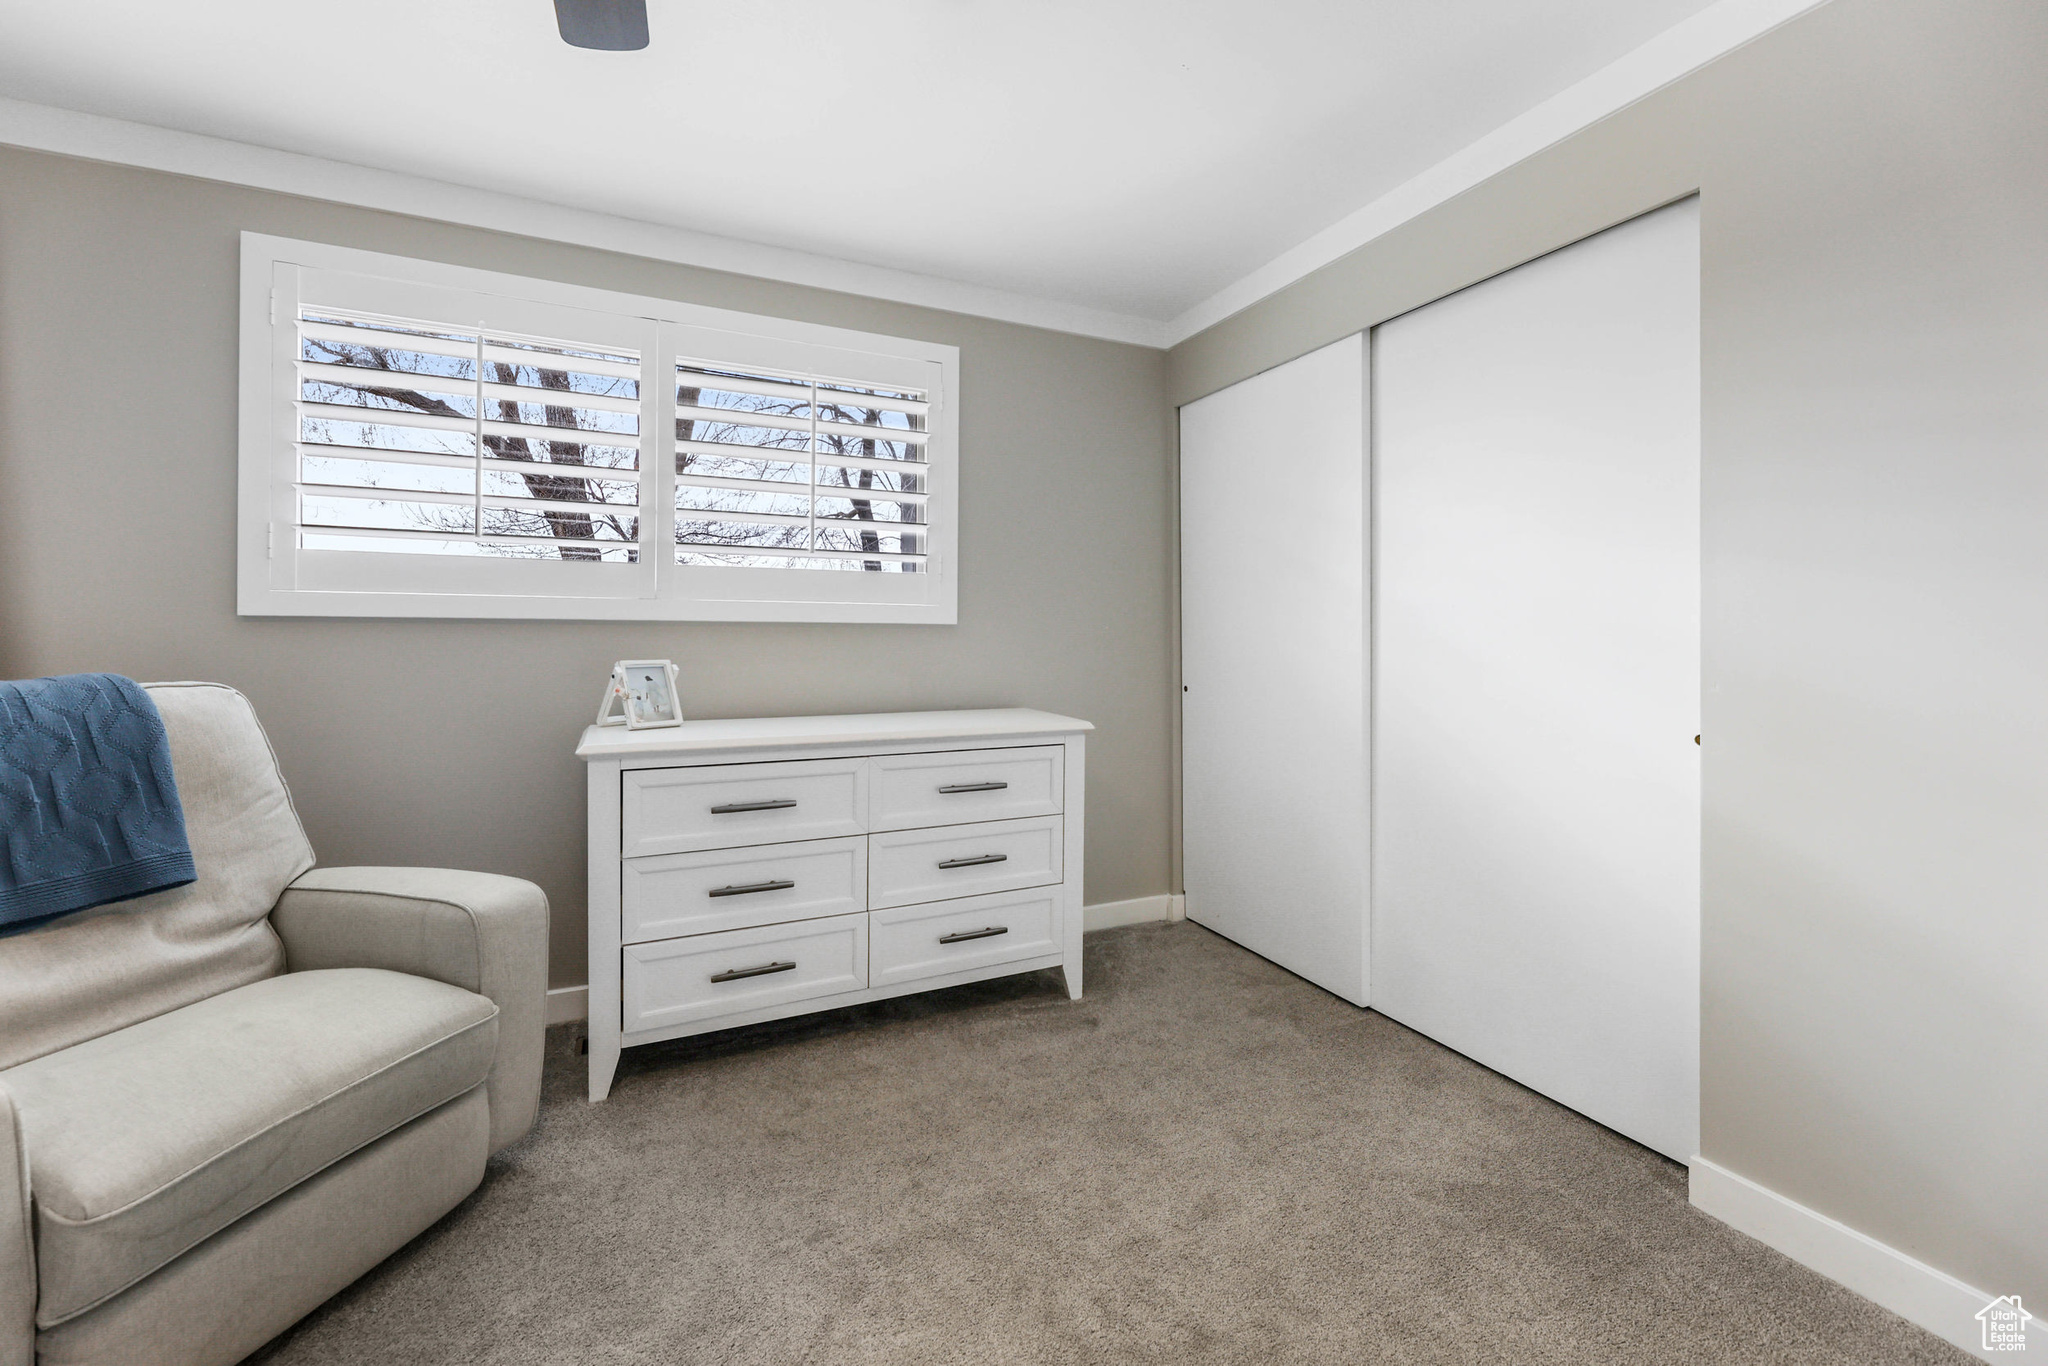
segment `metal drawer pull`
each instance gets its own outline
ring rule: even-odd
[[[725,814],[793,808],[799,804],[793,799],[778,799],[717,805],[710,808],[710,814]]]
[[[711,975],[710,980],[713,984],[794,970],[798,965],[793,962],[775,962],[750,968],[730,970]]]
[[[771,880],[748,885],[731,885],[709,890],[709,896],[714,898],[763,892],[793,889],[796,884],[791,880]]]
[[[950,944],[1006,934],[1008,931],[1007,927],[987,927],[980,930],[956,933],[940,936],[937,941],[942,944]]]
[[[1003,790],[1010,785],[1003,781],[983,782],[940,786],[937,791],[942,794],[951,794]]]
[[[938,869],[947,870],[996,863],[1007,861],[1008,855],[997,853],[942,861],[937,864]]]

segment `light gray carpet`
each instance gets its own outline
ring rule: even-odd
[[[257,1355],[271,1365],[432,1363],[1046,1363],[1956,1363],[1969,1357],[1687,1207],[1683,1169],[1376,1014],[1355,1009],[1194,925],[1133,927],[1089,937],[1087,998],[1072,1004],[1048,973],[629,1052],[609,1103],[587,1106],[571,1029],[553,1030],[539,1130],[495,1162],[483,1188],[427,1234]]]

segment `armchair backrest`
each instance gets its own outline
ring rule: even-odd
[[[248,700],[233,688],[209,683],[147,684],[164,720],[198,880],[189,885],[71,916],[34,931],[0,939],[0,1068],[10,1067],[282,971],[285,954],[267,918],[285,887],[315,863],[273,752]]]

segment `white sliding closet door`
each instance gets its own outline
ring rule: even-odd
[[[1372,1004],[1376,1009],[1667,1155],[1684,1161],[1698,1151],[1700,549],[1698,215],[1693,199],[1635,220],[1382,325],[1374,336],[1376,579]]]
[[[1183,844],[1188,917],[1357,1004],[1364,1004],[1368,977],[1365,899],[1367,827],[1365,339],[1356,335],[1185,406],[1181,411],[1181,556],[1183,693]]]

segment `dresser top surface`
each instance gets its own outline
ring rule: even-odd
[[[1026,708],[985,709],[686,721],[679,726],[632,731],[621,726],[585,728],[575,754],[584,759],[630,758],[739,749],[798,748],[845,745],[877,745],[1072,735],[1094,730],[1090,721]]]

